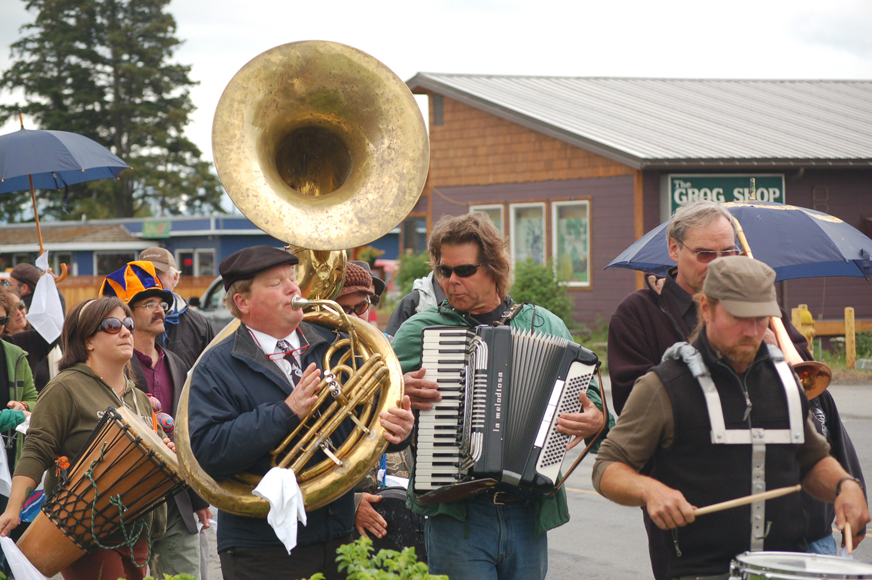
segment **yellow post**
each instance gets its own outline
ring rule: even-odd
[[[795,328],[801,332],[808,342],[809,347],[809,351],[814,356],[813,342],[816,334],[814,318],[806,304],[801,304],[796,308],[792,309],[791,314],[792,322]]]
[[[846,360],[846,367],[849,369],[856,369],[856,353],[855,328],[854,309],[851,307],[845,307],[845,338]]]

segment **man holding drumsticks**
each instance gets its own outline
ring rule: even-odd
[[[848,521],[852,530],[862,530],[870,518],[861,484],[828,455],[829,446],[809,419],[807,398],[779,350],[762,342],[770,316],[780,316],[774,285],[775,272],[763,263],[744,257],[730,256],[710,262],[698,302],[700,329],[692,346],[681,342],[667,351],[663,362],[636,382],[615,428],[601,447],[593,472],[594,487],[607,498],[624,505],[643,506],[663,534],[669,550],[667,578],[726,578],[731,559],[746,550],[804,551],[806,522],[798,493],[697,517],[695,508],[799,483],[818,500],[835,503],[836,523],[840,531]],[[652,459],[654,467],[651,477],[637,473]],[[864,537],[854,536],[855,546]]]

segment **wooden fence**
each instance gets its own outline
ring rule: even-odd
[[[59,284],[58,288],[65,299],[68,309],[84,300],[95,297],[98,293],[104,279],[104,276],[69,276]],[[194,296],[198,297],[205,291],[215,278],[214,276],[196,276],[194,277],[183,277],[174,291],[187,299]]]

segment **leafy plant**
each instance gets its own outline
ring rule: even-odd
[[[431,270],[429,263],[429,256],[425,251],[419,254],[404,253],[400,258],[396,275],[396,285],[398,285],[402,297],[412,291],[414,280],[427,276]]]
[[[374,266],[377,259],[385,253],[384,251],[374,247],[370,246],[364,246],[359,250],[358,254],[358,258],[362,261],[364,261],[370,264],[370,266]]]
[[[348,580],[448,580],[447,576],[429,574],[427,565],[417,561],[414,548],[410,547],[404,548],[402,552],[384,549],[373,555],[372,541],[368,538],[362,537],[355,542],[341,546],[337,551],[340,572],[346,571]],[[323,574],[317,573],[308,580],[324,580]]]
[[[553,265],[550,260],[545,264],[536,264],[531,258],[515,264],[514,283],[510,294],[516,303],[528,302],[547,309],[564,321],[568,328],[577,325],[572,321],[573,311],[573,301],[567,290],[567,284],[555,276]]]

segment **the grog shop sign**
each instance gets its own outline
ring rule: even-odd
[[[751,199],[750,179],[755,178],[756,195],[754,199],[779,203],[786,203],[785,198],[784,178],[783,174],[711,175],[713,174],[699,175],[669,175],[670,209],[670,215],[683,205],[689,202],[703,200],[721,202],[741,201]]]

